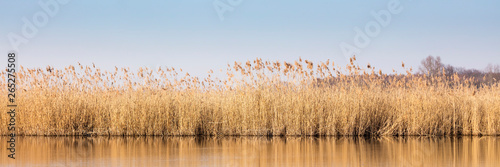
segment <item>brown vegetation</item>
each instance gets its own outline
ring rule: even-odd
[[[204,79],[180,73],[173,68],[157,69],[142,68],[135,72],[131,71],[127,68],[117,68],[113,71],[103,71],[93,66],[70,66],[63,69],[26,69],[21,67],[18,76],[17,102],[18,106],[16,131],[21,135],[385,135],[500,135],[500,87],[498,83],[474,85],[474,79],[457,75],[414,75],[410,68],[402,66],[407,70],[405,74],[387,75],[369,65],[365,69],[356,64],[354,56],[346,67],[340,67],[329,61],[316,63],[299,60],[294,62],[266,61],[259,59],[242,63],[237,62],[228,66],[226,79],[219,79],[213,76],[212,70]],[[0,115],[0,122],[6,127],[9,117],[5,113]],[[0,103],[0,111],[6,111],[7,98],[1,98]],[[7,128],[0,128],[0,134],[8,134]],[[0,86],[6,88],[5,73]],[[1,89],[2,94],[7,94],[6,89]]]

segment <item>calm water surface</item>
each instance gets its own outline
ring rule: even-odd
[[[16,160],[10,160],[7,156],[7,137],[0,137],[0,166],[368,166],[500,166],[500,137],[443,137],[439,138],[417,137],[393,138],[355,138],[351,137],[341,138],[331,137],[327,138],[299,137],[272,138],[260,137],[122,137],[18,137],[16,145]]]

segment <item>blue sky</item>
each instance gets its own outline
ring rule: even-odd
[[[99,67],[110,69],[115,66],[126,66],[134,68],[143,66],[152,67],[166,66],[180,68],[196,75],[204,76],[209,69],[224,69],[226,64],[236,61],[252,60],[258,57],[268,60],[282,60],[291,61],[300,58],[316,61],[324,61],[329,59],[343,65],[348,62],[345,57],[340,46],[343,42],[353,46],[356,35],[355,26],[363,29],[371,22],[377,21],[371,13],[389,9],[388,5],[395,0],[371,1],[349,0],[314,0],[310,1],[282,0],[267,1],[263,0],[244,0],[238,5],[231,6],[227,0],[218,0],[234,9],[225,13],[223,22],[219,17],[213,5],[214,0],[152,1],[112,0],[104,1],[92,0],[78,1],[74,0],[64,4],[56,0],[27,0],[25,1],[0,1],[0,52],[5,54],[14,48],[9,39],[9,34],[16,34],[22,37],[23,18],[33,23],[33,17],[41,12],[47,14],[38,3],[55,2],[60,7],[53,17],[49,16],[45,26],[37,27],[38,32],[17,48],[20,56],[19,64],[28,67],[44,67],[48,65],[59,67],[74,65],[78,62],[85,64],[95,63]],[[445,63],[470,68],[482,69],[489,63],[500,64],[500,5],[500,1],[473,1],[457,0],[453,1],[407,0],[399,0],[401,12],[391,15],[391,20],[387,26],[380,26],[380,31],[374,37],[370,37],[370,43],[357,54],[359,64],[364,65],[368,63],[387,72],[394,68],[403,71],[400,67],[402,61],[417,70],[421,60],[429,55],[440,56]]]

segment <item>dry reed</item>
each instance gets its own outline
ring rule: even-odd
[[[18,73],[17,112],[16,130],[19,135],[282,135],[286,136],[297,135],[378,135],[382,136],[403,135],[500,135],[500,85],[496,84],[477,87],[472,85],[473,79],[461,78],[457,76],[432,76],[412,74],[411,68],[405,68],[406,74],[387,75],[368,64],[366,69],[360,68],[354,56],[346,67],[336,66],[330,61],[316,63],[301,60],[293,62],[265,61],[258,59],[244,63],[237,62],[228,66],[225,79],[218,79],[211,70],[206,78],[198,78],[172,68],[161,68],[157,69],[141,68],[135,73],[128,68],[115,67],[115,71],[104,71],[94,66],[69,66],[63,69],[56,69],[51,67],[31,69],[20,68]],[[1,127],[7,127],[9,116],[3,112],[0,116]],[[1,98],[0,103],[0,111],[6,111],[7,98]],[[6,88],[5,71],[0,86]],[[0,134],[5,135],[9,133],[6,128],[0,128]],[[6,89],[1,89],[2,94],[7,94]]]

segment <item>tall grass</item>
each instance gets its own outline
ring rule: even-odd
[[[211,70],[205,78],[194,77],[173,68],[163,68],[157,69],[141,68],[137,71],[131,71],[127,68],[116,68],[112,71],[104,71],[94,66],[69,66],[63,69],[55,69],[51,67],[44,69],[30,69],[20,68],[18,74],[17,111],[16,130],[19,135],[287,135],[379,135],[383,136],[400,135],[500,135],[500,87],[497,83],[478,87],[472,85],[473,79],[461,78],[457,76],[433,76],[412,74],[411,68],[405,68],[406,74],[387,75],[369,65],[365,68],[359,67],[353,57],[347,66],[341,67],[329,61],[316,63],[300,59],[294,62],[272,62],[259,59],[242,63],[236,62],[232,65],[227,65],[226,78],[218,79]],[[4,112],[0,117],[0,122],[7,127],[9,116]],[[0,111],[7,111],[7,98],[1,98]],[[5,73],[2,73],[1,87],[6,88]],[[6,128],[0,128],[0,134],[9,134]],[[7,89],[0,89],[5,96]]]

